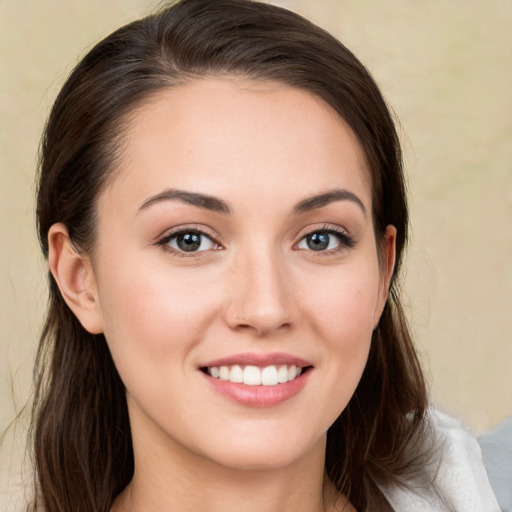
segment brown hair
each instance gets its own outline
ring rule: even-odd
[[[376,240],[381,240],[387,224],[397,227],[396,251],[397,259],[387,304],[373,337],[368,362],[353,398],[327,433],[326,473],[358,510],[391,510],[380,486],[401,482],[416,466],[425,431],[426,388],[399,300],[398,274],[407,238],[408,217],[399,141],[391,115],[380,92],[367,70],[343,44],[305,19],[283,8],[245,0],[184,0],[157,13],[123,27],[96,45],[74,69],[54,103],[42,140],[37,208],[38,230],[43,253],[48,256],[47,234],[52,224],[62,221],[78,251],[92,251],[95,240],[95,209],[97,197],[107,184],[123,139],[122,128],[133,109],[153,93],[197,77],[228,74],[256,80],[278,81],[314,93],[337,111],[355,133],[365,153],[371,177]],[[134,463],[124,386],[115,368],[104,335],[93,335],[85,331],[65,303],[50,274],[48,314],[39,345],[35,374],[35,399],[33,409],[33,440],[36,477],[36,495],[33,507],[41,505],[50,512],[88,511],[106,512],[133,475]]]

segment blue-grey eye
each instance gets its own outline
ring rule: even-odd
[[[170,237],[167,243],[173,249],[184,252],[198,252],[213,249],[216,245],[211,238],[202,233],[195,231],[188,231],[184,232],[181,232]]]
[[[337,248],[341,243],[340,236],[335,233],[326,231],[319,231],[308,234],[299,242],[298,247],[300,249],[307,249],[315,251],[320,251],[331,250]]]

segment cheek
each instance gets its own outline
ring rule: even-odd
[[[324,279],[312,279],[307,284],[308,294],[303,294],[313,323],[318,331],[324,333],[325,338],[332,341],[337,346],[344,346],[348,349],[356,350],[361,341],[370,337],[373,330],[373,322],[378,300],[379,282],[379,274],[375,266],[367,265],[359,265],[340,269],[335,275],[330,275]]]
[[[172,363],[172,357],[189,350],[199,341],[204,330],[216,310],[215,290],[207,287],[201,287],[176,273],[146,266],[137,271],[123,272],[119,270],[122,265],[118,265],[118,269],[110,272],[103,272],[104,279],[101,280],[100,299],[103,314],[105,335],[117,364],[129,360],[136,361],[142,358],[157,363],[168,357]]]
[[[342,269],[337,275],[325,280],[323,287],[315,286],[310,282],[310,291],[308,301],[309,306],[304,308],[307,313],[312,334],[317,340],[326,362],[325,375],[333,390],[328,399],[333,407],[332,398],[336,396],[335,418],[346,405],[356,388],[367,361],[373,330],[375,308],[377,304],[379,276],[375,266],[366,265],[358,268]]]

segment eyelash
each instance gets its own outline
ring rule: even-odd
[[[171,241],[181,235],[194,234],[205,237],[216,247],[212,250],[221,250],[222,246],[216,240],[212,235],[197,227],[185,227],[169,233],[157,241],[157,245],[162,247],[169,252],[180,257],[192,257],[197,256],[197,253],[204,252],[209,252],[209,250],[195,251],[188,252],[174,248],[169,245]],[[341,246],[328,250],[317,250],[309,249],[310,252],[319,254],[332,254],[344,249],[352,249],[356,244],[355,239],[343,229],[332,226],[323,226],[309,231],[300,238],[299,242],[294,245],[299,250],[308,250],[308,249],[299,249],[298,245],[304,241],[309,236],[322,233],[332,236],[333,234],[338,240]]]
[[[313,249],[309,249],[309,251],[318,255],[327,255],[336,253],[344,249],[352,249],[357,243],[353,237],[343,229],[332,225],[325,225],[318,228],[312,229],[302,236],[300,240],[296,245],[297,246],[309,236],[316,234],[324,233],[332,236],[333,234],[338,239],[340,246],[333,249],[314,251]]]
[[[185,227],[169,233],[159,240],[157,241],[157,245],[163,247],[167,251],[179,257],[197,257],[197,253],[208,252],[208,250],[196,251],[192,251],[188,252],[174,248],[169,245],[171,241],[181,235],[194,234],[204,237],[210,240],[215,247],[213,250],[221,250],[222,246],[216,240],[212,235],[197,227]]]

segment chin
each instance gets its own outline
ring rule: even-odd
[[[306,442],[288,435],[285,439],[280,436],[264,439],[246,438],[240,439],[240,442],[231,442],[226,446],[216,453],[210,453],[209,458],[217,464],[230,469],[260,471],[281,469],[294,464],[304,458],[308,458],[318,453],[323,457],[325,452],[325,445],[326,435],[315,441]],[[226,443],[220,443],[216,446],[221,446]]]

